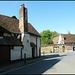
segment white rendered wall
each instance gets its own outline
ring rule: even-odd
[[[58,44],[61,44],[61,35],[59,35]]]
[[[32,47],[30,46],[30,42],[34,43],[36,45],[36,38],[37,38],[37,50],[36,50],[36,47],[35,47],[35,57],[39,56],[39,48],[40,48],[40,38],[39,37],[31,36],[29,34],[24,34],[23,45],[24,45],[24,48],[22,49],[22,57],[24,59],[24,54],[26,54],[26,58],[32,58]],[[12,60],[18,60],[18,59],[21,59],[21,49],[22,47],[21,46],[15,46],[14,49],[11,49],[11,62]],[[29,43],[27,43],[27,40],[29,40]],[[36,52],[36,51],[38,51]],[[37,54],[36,54],[37,53]]]
[[[30,42],[34,43],[36,45],[36,37],[34,36],[30,36]],[[36,50],[36,46],[35,48],[35,57],[37,57]]]
[[[34,36],[30,36],[30,42],[33,42],[36,46],[36,37]]]
[[[39,56],[39,52],[40,44],[40,38],[39,37],[31,36],[30,37],[30,42],[35,43],[33,44],[38,45],[37,46],[37,51],[35,46],[35,57]],[[37,42],[37,44],[36,44],[36,40]],[[36,39],[37,37],[37,40]],[[37,54],[36,55],[36,53],[37,53]]]
[[[34,36],[30,36],[30,42],[34,43],[36,45],[36,37]],[[36,47],[35,48],[35,58],[36,56]],[[32,49],[31,50],[32,52]]]
[[[24,60],[24,54],[26,54],[26,58],[31,58],[32,57],[32,53],[30,45],[30,35],[28,34],[24,34],[23,43],[24,49],[23,47],[22,53],[22,57]],[[27,43],[27,40],[29,40],[29,43]]]
[[[38,36],[37,41],[37,56],[39,56],[39,52],[40,46],[40,38]]]
[[[11,49],[11,55],[10,53],[11,57],[11,61],[14,60],[22,59],[21,58],[21,48],[23,47],[18,46],[20,47],[16,46],[15,45],[14,49]]]

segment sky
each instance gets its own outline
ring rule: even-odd
[[[32,24],[35,29],[40,33],[45,30],[55,31],[61,34],[67,34],[69,30],[71,34],[75,34],[75,1],[0,1],[0,13],[1,15],[5,15],[11,17],[15,15],[19,20],[19,10],[21,6],[21,4],[26,4],[26,8],[28,9],[28,22]]]

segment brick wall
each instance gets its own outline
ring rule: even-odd
[[[62,45],[49,45],[47,46],[42,46],[41,49],[41,53],[44,53],[42,52],[46,53],[50,53],[53,52],[51,53],[56,52],[54,49],[54,47],[59,47],[58,50],[59,54],[61,52],[63,52],[63,48]]]

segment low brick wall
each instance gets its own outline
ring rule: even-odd
[[[63,52],[63,48],[62,45],[58,44],[59,45],[56,44],[52,44],[54,45],[47,45],[41,46],[41,51],[42,55],[44,52],[44,54],[51,53],[57,52],[54,50],[54,47],[59,47],[58,52],[59,53]]]
[[[43,53],[49,53],[53,52],[53,46],[48,46],[46,47],[41,47],[41,53],[45,52]]]

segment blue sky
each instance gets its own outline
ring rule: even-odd
[[[67,34],[69,30],[71,32],[69,33],[75,34],[75,1],[26,1],[26,6],[28,9],[28,22],[32,24],[36,30],[40,33],[45,30],[55,31],[59,33]],[[15,15],[19,20],[19,12],[20,6],[21,4],[25,4],[25,1],[0,1],[0,14],[8,16],[10,16],[10,17]]]

